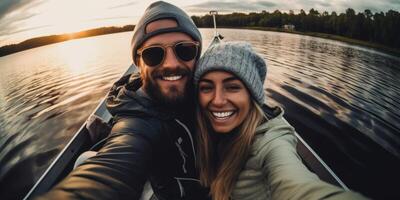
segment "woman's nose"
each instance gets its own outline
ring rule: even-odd
[[[222,106],[227,102],[224,92],[223,93],[222,89],[216,89],[215,94],[214,92],[214,96],[212,100],[212,104],[215,106]]]

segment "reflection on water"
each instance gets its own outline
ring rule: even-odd
[[[70,41],[33,49],[8,56],[0,58],[0,157],[0,176],[1,190],[5,188],[20,192],[22,196],[29,187],[25,187],[38,179],[48,165],[71,137],[79,128],[109,89],[114,81],[123,73],[130,64],[129,43],[129,33],[118,34]],[[3,195],[3,190],[1,196],[16,195],[9,192]]]
[[[387,151],[400,158],[400,137],[398,133],[400,126],[400,114],[399,110],[400,104],[400,79],[400,58],[391,56],[365,48],[352,46],[340,42],[292,34],[243,30],[239,34],[229,31],[224,34],[227,40],[246,40],[252,42],[255,47],[268,61],[269,66],[267,79],[265,86],[271,93],[266,94],[279,93],[317,115],[331,118],[348,123],[368,137],[377,143],[382,145]],[[281,105],[282,102],[275,102]]]
[[[400,98],[400,59],[374,50],[329,40],[291,34],[245,30],[239,32],[227,31],[221,31],[227,40],[249,40],[268,61],[268,75],[265,83],[268,103],[280,105],[286,109],[286,116],[296,129],[347,184],[352,188],[375,198],[392,197],[397,196],[397,183],[400,177],[398,170],[400,165]]]
[[[220,29],[226,40],[245,40],[251,42],[257,51],[268,61],[268,75],[265,83],[268,104],[284,106],[286,112],[286,116],[296,129],[347,184],[352,188],[374,197],[395,195],[396,184],[390,183],[399,180],[398,166],[400,155],[400,105],[400,59],[374,50],[329,40],[291,34],[248,30]],[[126,70],[130,63],[130,33],[121,33],[59,43],[26,51],[0,58],[0,191],[6,183],[9,190],[20,191],[22,195],[39,176],[72,135],[81,125],[120,74]],[[213,34],[211,29],[201,29],[205,45],[208,45]],[[23,184],[11,180],[26,180]],[[369,181],[364,181],[367,176]]]

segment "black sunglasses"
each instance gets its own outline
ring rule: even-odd
[[[137,54],[141,56],[145,64],[151,67],[155,67],[158,66],[163,63],[166,53],[167,49],[165,48],[170,47],[172,47],[176,57],[182,61],[186,62],[195,59],[198,53],[199,42],[191,41],[184,41],[173,44],[167,45],[153,45],[142,48],[137,51]]]

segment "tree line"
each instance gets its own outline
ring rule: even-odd
[[[291,24],[295,26],[295,31],[306,32],[317,32],[338,35],[360,40],[382,44],[394,48],[400,49],[400,13],[391,9],[385,13],[381,12],[373,13],[368,9],[363,12],[356,13],[352,8],[348,8],[345,12],[339,14],[335,12],[328,13],[327,10],[321,13],[314,9],[310,9],[308,14],[302,9],[297,15],[292,11],[285,13],[278,10],[271,12],[263,11],[259,13],[253,12],[248,14],[242,13],[235,13],[217,16],[217,22],[218,26],[227,27],[265,27],[282,28],[283,25]],[[192,16],[193,21],[200,27],[213,27],[213,20],[211,15],[203,16]]]
[[[380,44],[400,50],[400,13],[391,9],[385,13],[381,12],[373,13],[369,10],[357,13],[352,9],[348,8],[345,13],[338,14],[334,12],[329,13],[325,11],[321,13],[314,9],[310,9],[308,14],[302,9],[297,15],[292,11],[285,13],[278,10],[271,12],[263,11],[259,13],[253,12],[247,14],[243,13],[235,13],[217,16],[217,21],[218,27],[269,27],[277,29],[281,29],[283,25],[291,24],[295,26],[295,31],[306,32],[326,33]],[[134,30],[134,25],[128,25],[121,27],[105,27],[78,32],[70,34],[55,35],[39,37],[26,40],[18,44],[13,44],[0,47],[0,57],[13,53],[28,49],[73,39]],[[191,16],[198,28],[213,27],[213,20],[211,15],[203,16]]]
[[[134,25],[127,25],[122,27],[105,27],[87,30],[69,34],[54,35],[38,37],[26,40],[20,43],[16,44],[7,45],[0,48],[0,57],[11,54],[17,52],[33,48],[50,44],[75,39],[100,35],[115,33],[128,31],[132,31],[134,29]]]

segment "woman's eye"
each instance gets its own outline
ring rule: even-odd
[[[243,88],[239,85],[233,84],[231,85],[227,85],[226,88],[228,91],[238,91]]]
[[[203,93],[210,92],[212,90],[212,86],[200,86],[199,89],[199,91]]]

